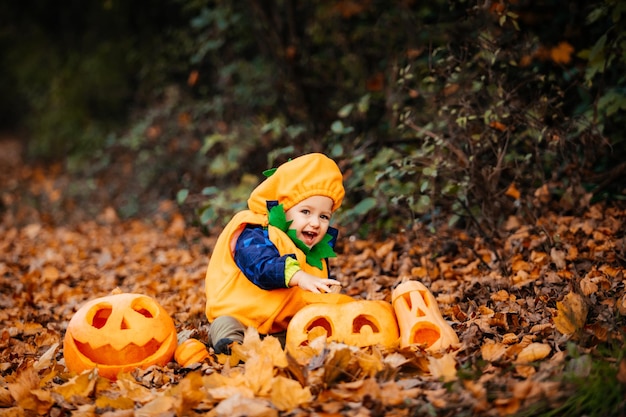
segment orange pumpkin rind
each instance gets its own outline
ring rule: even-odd
[[[300,347],[307,346],[311,338],[321,335],[326,334],[326,339],[359,347],[378,345],[385,347],[390,347],[397,344],[399,336],[397,322],[390,304],[382,301],[364,300],[356,300],[351,302],[340,304],[331,304],[321,303],[311,304],[298,311],[291,320],[288,326],[286,340],[287,351],[294,352]]]
[[[419,281],[406,281],[395,288],[392,293],[392,303],[398,323],[400,334],[400,346],[404,348],[414,345],[422,345],[427,351],[434,352],[444,350],[453,345],[459,345],[458,336],[449,324],[443,318],[433,294]]]
[[[210,355],[204,343],[196,339],[190,338],[178,345],[174,354],[174,357],[177,363],[184,367],[190,366],[195,363],[200,363]]]
[[[136,368],[146,368],[153,365],[164,366],[170,361],[177,346],[177,336],[173,321],[163,307],[150,297],[138,294],[121,293],[98,298],[85,303],[74,315],[69,322],[64,338],[64,347],[63,352],[67,368],[71,371],[77,373],[96,368],[100,376],[113,380],[122,372],[129,372]]]

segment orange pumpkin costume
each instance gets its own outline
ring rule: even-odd
[[[221,316],[230,316],[238,320],[246,327],[252,326],[262,334],[275,333],[286,330],[291,317],[304,306],[315,303],[331,303],[335,304],[353,301],[350,296],[339,294],[316,294],[294,287],[271,290],[264,290],[252,283],[243,273],[236,264],[233,255],[237,239],[246,225],[258,225],[268,228],[269,238],[276,246],[281,255],[294,254],[302,270],[310,274],[324,278],[329,277],[326,262],[321,270],[308,264],[305,253],[299,249],[286,233],[268,223],[268,201],[277,201],[286,211],[300,202],[315,195],[327,196],[333,200],[333,211],[340,207],[345,193],[342,181],[342,174],[334,161],[322,154],[314,153],[296,158],[278,167],[274,173],[253,190],[248,201],[248,209],[237,213],[220,234],[208,265],[205,281],[206,302],[206,316],[210,322]]]

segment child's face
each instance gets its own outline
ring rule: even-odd
[[[329,227],[332,213],[333,201],[331,198],[324,196],[312,196],[302,201],[285,212],[287,221],[293,221],[289,228],[296,230],[296,237],[306,244],[310,248],[321,241],[326,234]]]

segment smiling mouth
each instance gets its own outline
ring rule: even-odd
[[[305,244],[309,245],[310,247],[317,237],[317,233],[311,232],[302,232],[302,235],[304,239]]]

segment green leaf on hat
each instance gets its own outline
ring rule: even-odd
[[[273,207],[269,210],[268,217],[268,221],[270,225],[276,227],[286,233],[288,229],[292,222],[292,221],[287,222],[285,212],[283,208],[283,204],[280,204]]]
[[[272,168],[264,171],[262,173],[265,177],[269,177],[273,175],[277,169],[278,168]]]

